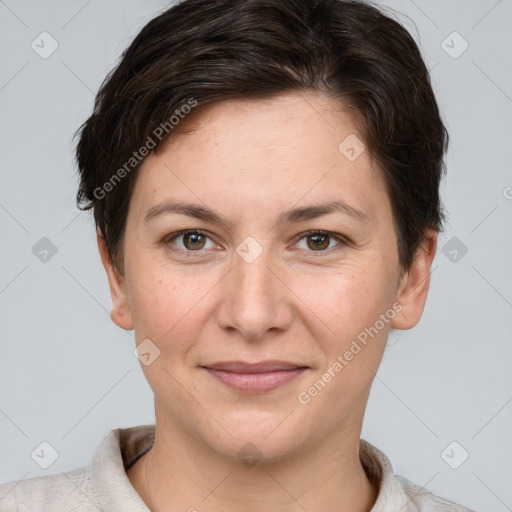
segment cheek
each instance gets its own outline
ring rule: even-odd
[[[331,336],[335,335],[338,340],[346,340],[348,336],[356,334],[360,330],[375,322],[380,313],[384,313],[389,306],[390,294],[390,284],[386,269],[374,262],[367,264],[347,265],[340,269],[333,269],[327,274],[320,275],[300,276],[292,288],[296,294],[312,311],[324,325]]]
[[[137,274],[133,274],[130,286],[130,304],[137,344],[148,338],[158,349],[152,348],[154,354],[159,354],[147,365],[141,365],[146,378],[156,397],[171,395],[180,397],[179,403],[186,409],[189,397],[178,383],[187,381],[185,362],[189,352],[198,341],[203,321],[198,318],[204,314],[204,306],[200,299],[205,293],[205,288],[194,285],[195,281],[175,274],[170,275],[169,270],[157,266]]]
[[[329,329],[323,329],[329,334],[316,336],[316,342],[323,354],[321,367],[310,383],[312,394],[318,393],[317,401],[328,403],[334,417],[341,418],[361,401],[361,396],[368,392],[379,366],[386,343],[392,317],[383,322],[380,315],[389,312],[391,308],[388,275],[383,267],[377,264],[354,271],[334,274],[329,278],[316,281],[316,285],[307,281],[302,281],[304,300],[318,316],[320,320],[317,325],[327,325]]]
[[[181,302],[178,296],[178,283],[169,283],[161,276],[155,276],[150,272],[146,272],[142,275],[135,275],[130,284],[130,304],[134,325],[135,331],[138,335],[137,338],[142,337],[156,340],[160,338],[165,328],[169,329],[172,326],[175,316],[177,320],[179,313],[176,309]]]
[[[199,270],[192,265],[172,266],[160,259],[154,261],[147,256],[137,261],[134,257],[129,287],[130,307],[138,343],[146,338],[151,339],[159,348],[165,360],[179,358],[195,344],[203,326],[211,312],[209,301],[209,292],[215,288],[222,276],[219,272]]]
[[[326,334],[313,335],[323,354],[320,372],[330,384],[323,398],[331,403],[332,407],[341,408],[358,399],[368,389],[379,366],[386,343],[392,316],[383,322],[380,315],[390,311],[392,304],[392,278],[390,269],[376,259],[363,264],[349,266],[322,279],[303,280],[300,294],[304,296],[304,301],[316,314],[320,320],[317,324]]]

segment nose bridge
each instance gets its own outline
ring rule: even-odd
[[[250,297],[251,294],[271,297],[270,291],[272,286],[271,281],[275,277],[271,270],[272,265],[270,251],[269,247],[260,250],[256,247],[254,242],[249,241],[241,244],[237,249],[237,254],[233,259],[235,284],[242,296]]]
[[[229,296],[224,298],[224,307],[221,320],[224,327],[232,327],[240,331],[248,338],[257,338],[263,336],[268,329],[275,327],[284,327],[285,317],[290,316],[283,313],[283,284],[274,273],[273,251],[269,245],[248,237],[241,242],[233,255],[232,271],[230,275]]]
[[[233,258],[235,286],[238,304],[246,304],[246,308],[252,305],[260,308],[264,307],[264,303],[271,302],[273,298],[273,293],[271,293],[273,288],[272,281],[276,278],[270,269],[272,266],[271,248],[267,243],[264,248],[264,242],[255,239],[251,237],[247,237],[239,245],[236,250],[237,255]]]

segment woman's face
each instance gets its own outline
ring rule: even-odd
[[[289,94],[271,99],[225,102],[197,112],[181,122],[187,133],[176,132],[160,154],[151,153],[141,166],[130,204],[124,242],[124,277],[114,270],[99,239],[102,255],[109,277],[113,301],[112,319],[124,329],[134,329],[145,375],[154,393],[157,422],[186,434],[220,454],[233,458],[245,445],[271,460],[291,455],[338,434],[359,436],[366,400],[391,327],[408,329],[419,321],[427,292],[430,263],[435,251],[435,235],[431,235],[431,255],[419,256],[410,273],[401,278],[391,206],[382,178],[373,167],[349,114],[336,111],[333,101],[317,94]],[[269,363],[249,367],[239,363]],[[201,233],[176,234],[187,229]]]

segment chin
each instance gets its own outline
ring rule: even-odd
[[[238,410],[231,415],[227,414],[221,415],[223,419],[222,425],[228,433],[221,429],[220,438],[211,439],[211,429],[204,433],[210,438],[207,442],[217,452],[229,459],[235,459],[246,465],[252,465],[256,462],[263,463],[275,463],[287,459],[300,449],[307,440],[308,436],[307,426],[297,420],[297,415],[282,407],[278,412],[267,412],[257,409],[242,411]]]

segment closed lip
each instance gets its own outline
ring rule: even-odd
[[[266,360],[268,361],[263,361],[251,363],[242,361],[228,361],[205,365],[203,365],[204,368],[242,374],[263,373],[282,371],[286,371],[309,368],[309,367],[299,364],[291,362],[274,360]]]

